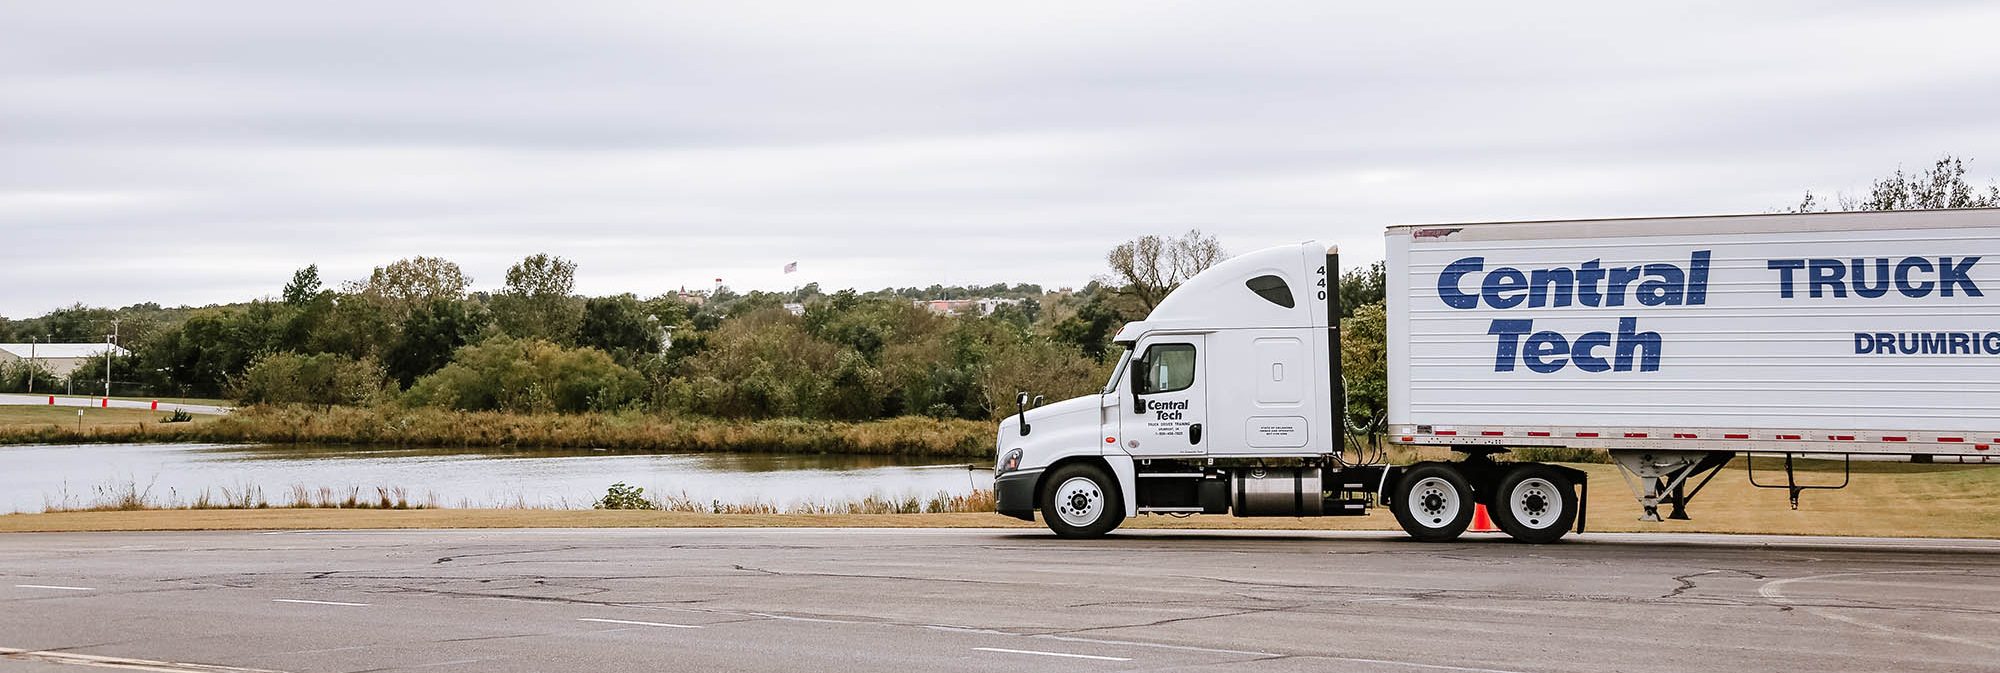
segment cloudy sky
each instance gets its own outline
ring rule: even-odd
[[[508,263],[538,251],[576,259],[580,292],[650,294],[724,278],[737,289],[1010,282],[1078,285],[1101,271],[1103,250],[1131,236],[1204,228],[1235,251],[1313,238],[1339,242],[1351,257],[1380,258],[1382,226],[1431,221],[1764,212],[1795,203],[1803,189],[1864,191],[1870,178],[1950,152],[1970,157],[1981,181],[2000,174],[2000,6],[1993,3],[1577,3],[1572,5],[1282,2],[830,3],[64,2],[0,4],[0,315],[24,317],[74,302],[200,304],[273,295],[295,268],[316,262],[334,282],[403,256],[438,255],[460,262],[481,288],[497,287]]]

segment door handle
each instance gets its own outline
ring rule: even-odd
[[[1201,442],[1202,430],[1202,424],[1196,423],[1191,425],[1189,435],[1191,444],[1198,444]]]

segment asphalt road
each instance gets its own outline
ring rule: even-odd
[[[105,405],[101,398],[55,396],[55,404],[49,405],[50,395],[0,394],[0,405],[17,406],[47,406],[97,408]],[[190,413],[207,414],[226,414],[232,410],[228,407],[200,404],[183,404],[167,399],[158,400],[158,410],[163,411],[185,410]],[[152,400],[129,400],[111,399],[108,404],[109,408],[128,409],[152,409]]]
[[[0,669],[68,671],[83,663],[168,671],[840,671],[1471,671],[2000,671],[2000,543],[1592,534],[1572,543],[1535,547],[1489,539],[1430,546],[1379,533],[1138,532],[1082,543],[1022,530],[595,530],[11,534],[0,539]]]

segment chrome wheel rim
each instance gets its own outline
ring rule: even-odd
[[[1086,477],[1072,477],[1058,486],[1055,495],[1055,507],[1057,515],[1065,524],[1075,527],[1087,527],[1097,522],[1104,515],[1105,503],[1101,488],[1094,480]]]
[[[1410,492],[1410,510],[1418,524],[1428,528],[1444,528],[1450,526],[1458,517],[1462,504],[1458,490],[1448,481],[1440,477],[1428,477],[1416,483]]]
[[[1546,529],[1556,525],[1563,513],[1563,502],[1560,491],[1546,479],[1536,477],[1523,480],[1515,485],[1508,497],[1511,512],[1516,523],[1531,529]]]

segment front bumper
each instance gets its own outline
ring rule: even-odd
[[[995,478],[996,511],[1001,514],[1028,521],[1034,521],[1034,513],[1037,508],[1035,491],[1042,470],[1015,471]]]

